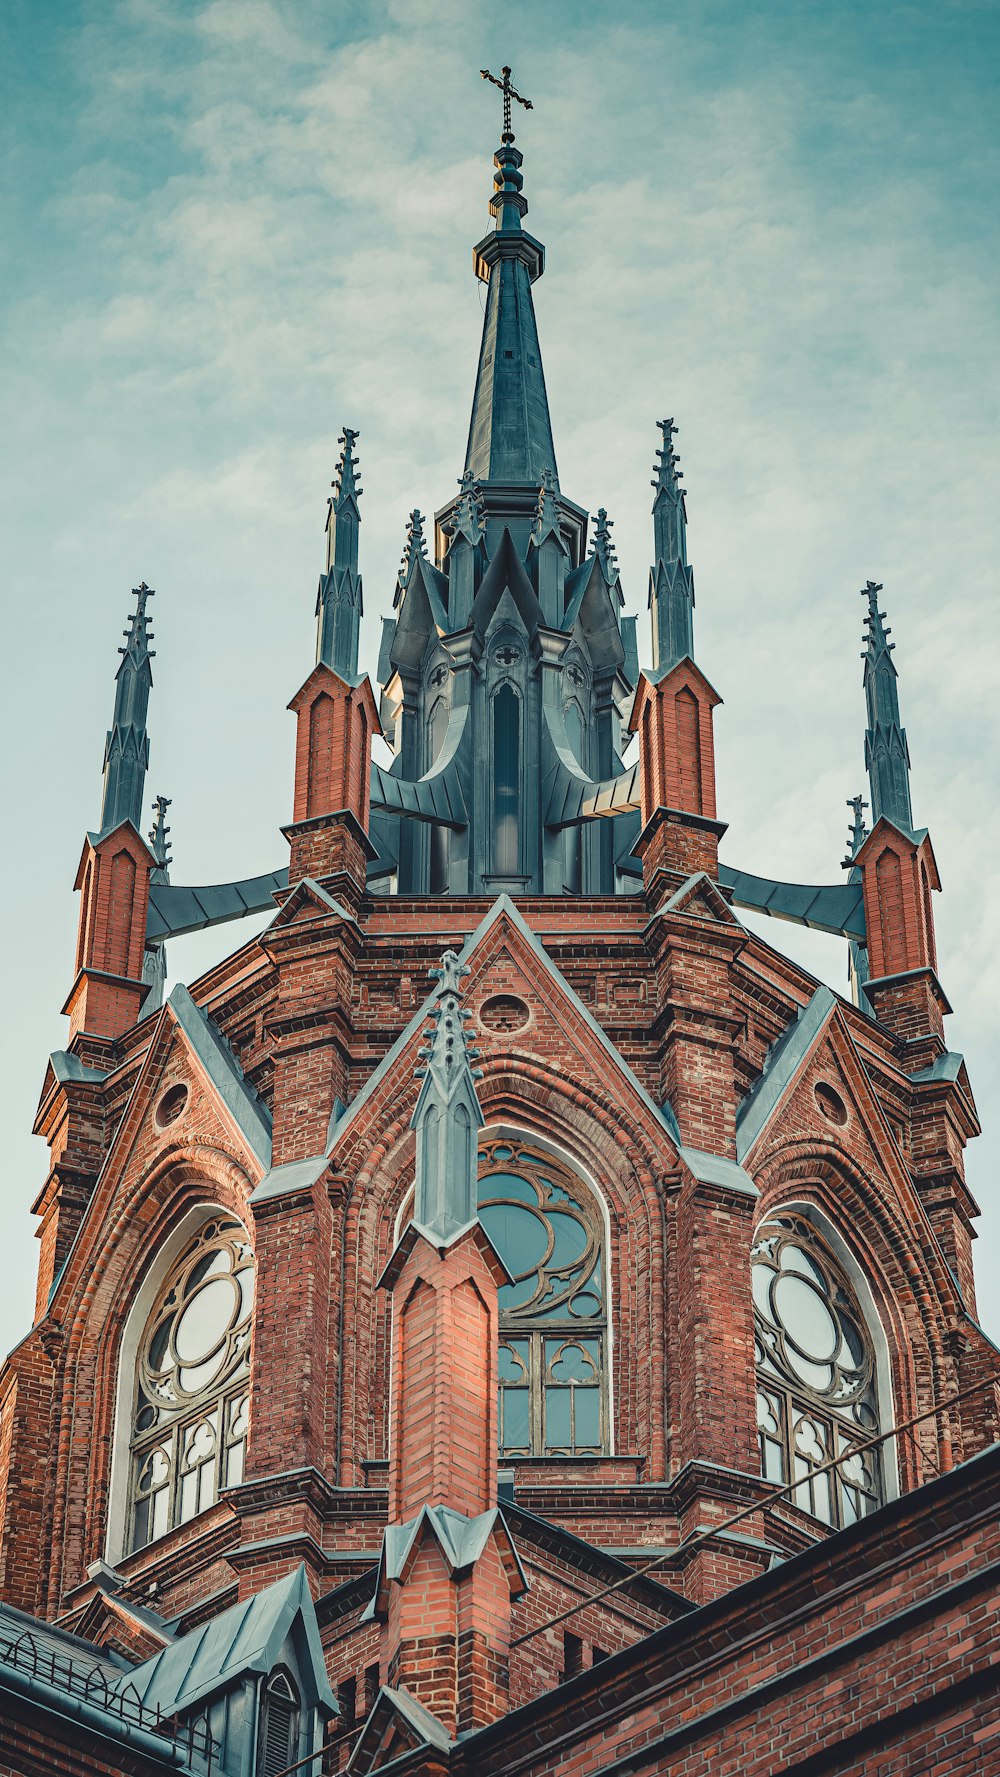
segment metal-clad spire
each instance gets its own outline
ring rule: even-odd
[[[358,461],[353,451],[358,431],[345,427],[339,439],[342,449],[328,505],[326,570],[320,579],[316,605],[317,621],[317,661],[327,665],[348,681],[357,677],[360,628],[363,606],[358,560],[360,514],[359,499],[364,490],[357,483]]]
[[[610,584],[614,584],[619,574],[614,545],[610,534],[613,527],[613,521],[608,518],[606,509],[602,507],[597,512],[592,545],[593,552],[599,559],[606,578]]]
[[[654,565],[650,575],[649,607],[652,613],[653,666],[666,671],[684,657],[693,657],[693,622],[694,592],[693,575],[687,560],[685,496],[673,441],[677,428],[672,418],[657,423],[663,436],[663,446],[656,454],[653,513],[654,523]]]
[[[544,247],[521,227],[527,208],[520,168],[524,159],[515,145],[509,117],[510,97],[531,108],[510,86],[508,68],[500,85],[505,97],[505,127],[495,159],[494,192],[488,205],[497,225],[474,249],[475,274],[488,286],[482,341],[465,464],[466,470],[485,482],[540,484],[543,472],[549,470],[557,487],[558,481],[552,431],[530,286],[544,271]]]
[[[477,1217],[478,1193],[478,1131],[485,1122],[474,1084],[483,1075],[471,1065],[478,1056],[465,1027],[468,1016],[462,1008],[462,977],[469,972],[455,951],[447,950],[432,975],[439,982],[429,1042],[420,1050],[422,1085],[411,1123],[416,1132],[414,1222],[427,1234],[445,1244]]]
[[[905,732],[900,721],[896,670],[891,657],[895,645],[887,640],[892,631],[884,623],[886,613],[878,609],[878,597],[883,589],[881,584],[868,581],[862,592],[869,602],[865,618],[864,682],[868,719],[865,743],[865,761],[869,776],[873,827],[883,815],[904,831],[912,831],[913,824],[909,780],[910,762]]]
[[[119,649],[122,660],[117,672],[113,725],[107,736],[104,760],[104,779],[100,832],[111,831],[127,818],[139,831],[149,750],[146,727],[149,693],[152,682],[151,661],[155,652],[149,645],[154,637],[148,627],[147,602],[154,591],[143,582],[132,591],[138,603],[124,632],[125,646]]]

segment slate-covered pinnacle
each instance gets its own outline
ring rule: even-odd
[[[867,835],[867,829],[864,818],[864,812],[870,805],[859,793],[847,800],[847,805],[853,812],[853,821],[848,836],[848,851],[844,861],[845,868],[851,866]]]
[[[482,493],[478,480],[467,471],[459,481],[460,493],[459,500],[447,523],[447,533],[452,546],[461,536],[474,548],[480,543],[485,533],[485,519]]]
[[[466,1027],[467,1016],[462,1007],[462,978],[468,971],[456,952],[447,950],[432,975],[438,982],[428,1043],[419,1051],[422,1065],[417,1071],[423,1082],[411,1123],[416,1132],[416,1155],[414,1221],[425,1233],[445,1244],[476,1218],[478,1190],[478,1131],[485,1122],[474,1084],[482,1072],[472,1066],[479,1052],[471,1045]]]
[[[171,806],[171,799],[159,794],[153,802],[154,821],[148,835],[150,847],[157,864],[150,874],[150,884],[165,885],[169,883],[170,848],[169,841],[170,828],[166,823],[166,810]],[[166,947],[163,942],[148,945],[144,951],[142,974],[148,990],[142,1005],[143,1018],[160,1009],[164,1000],[167,971]]]
[[[561,534],[559,509],[556,500],[556,485],[552,471],[546,468],[543,472],[541,479],[534,523],[529,540],[536,549],[540,548],[547,536],[553,536],[564,553],[568,553]]]
[[[152,684],[151,661],[155,652],[149,645],[154,637],[148,627],[147,604],[154,591],[143,582],[132,591],[138,603],[124,632],[125,645],[118,650],[123,658],[117,672],[113,724],[106,741],[101,822],[101,832],[111,831],[127,818],[140,830],[149,747],[146,729],[149,693]]]
[[[317,626],[317,662],[326,664],[349,682],[357,677],[360,625],[363,607],[359,560],[360,495],[364,492],[357,482],[358,462],[353,449],[359,432],[346,426],[339,439],[342,447],[327,511],[326,568],[320,579],[316,604]]]
[[[409,514],[405,544],[397,577],[394,605],[398,606],[411,578],[415,562],[418,558],[427,559],[427,546],[423,530],[423,516],[417,508]]]
[[[693,575],[687,560],[685,495],[681,483],[678,458],[672,444],[678,428],[672,418],[657,423],[664,438],[662,448],[657,451],[653,478],[654,562],[650,577],[649,606],[652,613],[652,641],[654,668],[668,670],[681,659],[694,656],[693,623],[694,593]]]
[[[152,880],[167,881],[171,854],[169,836],[171,829],[166,823],[166,811],[171,805],[171,799],[159,794],[153,802],[154,822],[148,834],[151,849],[156,860],[156,869],[153,873]]]
[[[892,631],[885,623],[885,612],[879,609],[878,598],[883,589],[881,584],[869,581],[861,592],[869,604],[865,616],[864,683],[868,720],[865,745],[865,761],[869,777],[873,826],[884,816],[904,831],[913,831],[909,779],[910,763],[906,736],[900,720],[896,669],[891,657],[895,645],[887,640]]]
[[[608,517],[606,509],[602,508],[598,509],[592,544],[592,551],[598,558],[607,581],[612,585],[617,580],[619,571],[613,542],[610,534],[614,524]]]

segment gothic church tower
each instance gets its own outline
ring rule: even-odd
[[[879,585],[868,583],[865,682],[871,832],[859,797],[844,879],[806,886],[750,876],[726,856],[714,771],[716,691],[696,656],[693,577],[673,420],[664,420],[654,469],[648,635],[628,616],[606,510],[592,515],[560,486],[534,301],[545,249],[524,227],[528,208],[504,69],[505,128],[494,161],[491,227],[472,252],[486,310],[464,463],[431,525],[412,512],[396,587],[384,589],[378,694],[358,671],[363,543],[358,431],[343,428],[316,604],[317,650],[290,702],[297,737],[284,840],[255,879],[193,888],[171,880],[163,797],[148,844],[142,835],[152,654],[143,584],[119,665],[99,828],[85,837],[67,1043],[48,1059],[36,1127],[47,1141],[35,1323],[0,1373],[0,1684],[13,1700],[0,1745],[11,1771],[444,1772],[767,1771],[776,1735],[794,1771],[883,1721],[884,1772],[957,1686],[978,1721],[996,1488],[997,1354],[977,1324],[963,1147],[979,1126],[963,1057],[948,1049],[932,907],[941,882],[927,830],[913,825],[907,746]],[[852,965],[850,997],[824,987],[741,923],[746,908],[841,935]],[[264,933],[164,1000],[170,937],[268,908]],[[879,1681],[892,1660],[900,1672],[890,1708]]]

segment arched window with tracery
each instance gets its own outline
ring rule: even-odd
[[[499,1444],[502,1457],[531,1456],[566,1457],[601,1454],[610,1448],[608,1385],[608,1312],[603,1220],[593,1195],[575,1175],[547,1154],[509,1137],[484,1138],[480,1146],[479,1211],[481,1220],[515,1281],[499,1290]]]
[[[139,1549],[213,1504],[223,1486],[239,1484],[243,1473],[249,1402],[249,1354],[253,1292],[253,1255],[242,1224],[220,1214],[204,1221],[165,1272],[138,1342],[130,1440],[127,1549]]]
[[[751,1255],[757,1366],[757,1412],[762,1475],[779,1483],[796,1482],[793,1503],[833,1527],[845,1527],[880,1507],[885,1497],[880,1449],[858,1450],[857,1445],[880,1431],[876,1352],[870,1328],[846,1271],[815,1227],[799,1212],[779,1210],[759,1228]],[[827,1461],[844,1456],[836,1470],[817,1472]]]

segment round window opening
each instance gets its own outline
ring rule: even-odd
[[[480,1021],[485,1028],[500,1033],[519,1030],[529,1023],[530,1014],[527,1005],[520,999],[512,995],[496,995],[485,1001],[480,1010]]]
[[[815,1100],[820,1111],[827,1120],[838,1127],[844,1127],[848,1121],[848,1112],[846,1104],[838,1092],[825,1082],[820,1082],[814,1089]]]
[[[164,1129],[176,1122],[182,1115],[187,1106],[189,1095],[188,1086],[179,1083],[168,1090],[160,1100],[155,1113],[155,1122],[159,1128]]]

